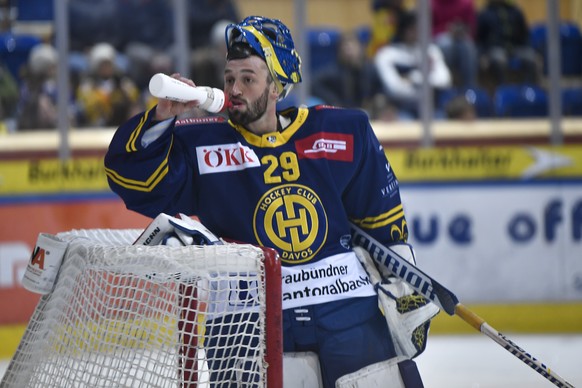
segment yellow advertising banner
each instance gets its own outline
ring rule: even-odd
[[[43,193],[47,194],[65,192],[86,192],[105,191],[109,190],[104,169],[102,157],[84,157],[62,162],[58,159],[22,160],[0,161],[0,195],[38,194]]]
[[[491,180],[518,180],[582,178],[582,144],[558,147],[548,146],[475,146],[422,148],[406,149],[400,148],[386,149],[386,153],[393,168],[401,182],[464,181]]]
[[[393,168],[401,182],[431,182],[497,180],[568,179],[582,179],[582,144],[559,146],[474,146],[418,148],[411,149],[401,148],[387,148],[386,153]],[[58,159],[22,160],[0,161],[0,195],[45,194],[68,192],[96,192],[109,190],[104,169],[102,157],[81,157],[62,162]]]

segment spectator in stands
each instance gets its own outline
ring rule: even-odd
[[[56,73],[58,57],[56,49],[49,44],[42,43],[35,46],[31,51],[24,73],[20,93],[17,116],[17,124],[18,130],[28,130],[49,129],[56,128],[58,115],[57,102],[57,96]]]
[[[240,20],[238,9],[234,0],[188,0],[189,40],[191,48],[197,48],[205,46],[209,44],[211,40],[211,32],[216,23],[222,20]]]
[[[372,12],[373,16],[371,28],[371,34],[367,49],[367,56],[372,59],[380,48],[392,41],[396,32],[399,19],[406,11],[403,0],[373,0],[372,5]]]
[[[197,84],[223,89],[224,81],[223,66],[227,51],[224,35],[224,31],[228,25],[235,22],[227,20],[220,20],[212,26],[208,44],[193,50],[191,54],[191,74],[195,74]]]
[[[140,90],[146,90],[151,76],[150,69],[153,58],[159,63],[160,59],[172,55],[174,38],[172,2],[167,0],[124,0],[118,2],[118,12],[117,17],[121,19],[125,25],[122,45],[119,49],[122,53],[122,57],[127,60],[126,74],[134,81]]]
[[[432,0],[432,27],[434,42],[442,50],[446,63],[452,71],[455,86],[466,88],[477,86],[478,62],[477,50],[474,38],[476,29],[477,13],[473,0]]]
[[[140,93],[134,82],[116,66],[115,60],[117,53],[113,46],[107,43],[99,43],[92,48],[89,54],[89,72],[81,78],[77,93],[79,126],[85,127],[90,126],[114,126],[123,122],[143,108],[139,103]]]
[[[16,80],[6,66],[0,60],[0,134],[13,131],[15,124],[16,108],[19,97],[18,85]]]
[[[383,122],[391,122],[399,120],[398,110],[397,109],[388,98],[386,94],[380,93],[382,94],[375,94],[371,102],[371,105],[368,111],[368,114],[371,120]]]
[[[343,107],[362,108],[369,110],[373,96],[382,92],[373,62],[367,59],[364,47],[355,33],[350,32],[342,34],[338,47],[337,60],[321,69],[313,75],[311,87],[312,95],[322,100],[327,104]]]
[[[141,99],[146,109],[151,109],[157,104],[158,100],[150,94],[149,89],[149,81],[154,74],[158,73],[171,74],[174,72],[174,68],[175,64],[171,56],[165,53],[160,52],[156,52],[150,59],[148,66],[146,70],[146,77],[148,81],[148,87],[140,88],[142,95]]]
[[[517,65],[522,75],[521,81],[533,84],[538,82],[538,59],[529,39],[529,28],[523,11],[512,2],[505,0],[488,0],[487,4],[478,13],[476,40],[479,50],[483,67],[490,72],[496,85],[506,83],[508,72],[512,64]]]
[[[458,95],[449,101],[445,106],[445,110],[446,118],[452,120],[473,121],[476,119],[477,115],[476,109],[474,105],[469,102],[464,95]]]
[[[418,118],[418,108],[423,80],[421,47],[417,35],[417,18],[415,12],[409,12],[402,16],[393,43],[386,45],[378,51],[375,57],[375,65],[385,91],[390,99],[398,107],[400,119],[413,119]],[[451,74],[444,60],[443,55],[437,45],[430,44],[427,52],[429,64],[428,81],[429,85],[436,90],[448,88],[451,86]]]
[[[224,33],[227,26],[235,22],[226,20],[219,20],[213,24],[208,38],[209,40],[207,44],[198,47],[192,50],[190,57],[191,74],[195,75],[196,84],[217,88],[222,90],[224,87],[224,61],[226,57],[227,51],[226,43]],[[194,108],[185,114],[184,117],[203,117],[209,115],[208,111],[198,108]]]
[[[117,0],[117,18],[120,19],[123,26],[123,38],[122,47],[117,48],[124,50],[130,45],[137,43],[146,44],[154,49],[163,51],[169,49],[174,41],[172,1],[164,0]]]
[[[120,52],[124,51],[128,44],[135,43],[145,43],[156,49],[168,48],[173,42],[172,14],[171,1],[165,0],[68,0],[70,44],[71,51],[86,52],[95,44],[105,42],[110,44]]]
[[[118,17],[119,8],[118,7],[119,0],[68,0],[69,24],[70,50],[84,53],[97,43],[106,42],[117,48],[122,46],[124,39],[125,24],[129,20],[123,20]]]

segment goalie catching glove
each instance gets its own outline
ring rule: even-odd
[[[378,294],[380,308],[384,314],[395,348],[397,355],[406,357],[411,359],[419,355],[425,350],[430,320],[440,312],[439,308],[428,300],[414,291],[412,287],[402,280],[391,275],[388,269],[377,265],[366,250],[360,247],[353,247],[354,251],[367,272]],[[389,246],[389,247],[415,265],[414,251],[410,245],[403,243]],[[380,267],[381,274],[377,268]]]
[[[148,246],[159,245],[177,246],[200,245],[208,245],[223,244],[223,241],[216,236],[211,232],[201,223],[184,214],[180,213],[175,217],[170,216],[164,213],[160,213],[148,226],[136,240],[132,245],[144,245]]]

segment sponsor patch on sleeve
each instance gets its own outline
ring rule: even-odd
[[[296,148],[299,158],[314,159],[318,159],[323,158],[333,160],[344,161],[349,162],[353,161],[353,136],[349,134],[345,134],[326,132],[321,132],[295,142]]]
[[[196,147],[196,152],[200,175],[205,174],[225,172],[242,170],[260,166],[260,162],[254,151],[250,148],[239,143],[212,145]]]
[[[206,116],[202,117],[194,117],[181,119],[176,121],[175,125],[177,126],[197,124],[215,123],[220,122],[225,122],[224,118],[220,116]]]

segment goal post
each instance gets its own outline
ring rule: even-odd
[[[227,243],[220,245],[173,247],[131,245],[142,230],[121,230],[89,229],[56,234],[68,245],[53,291],[42,296],[0,384],[1,388],[48,387],[256,387],[282,387],[282,342],[281,273],[279,258],[275,250],[244,244]]]

